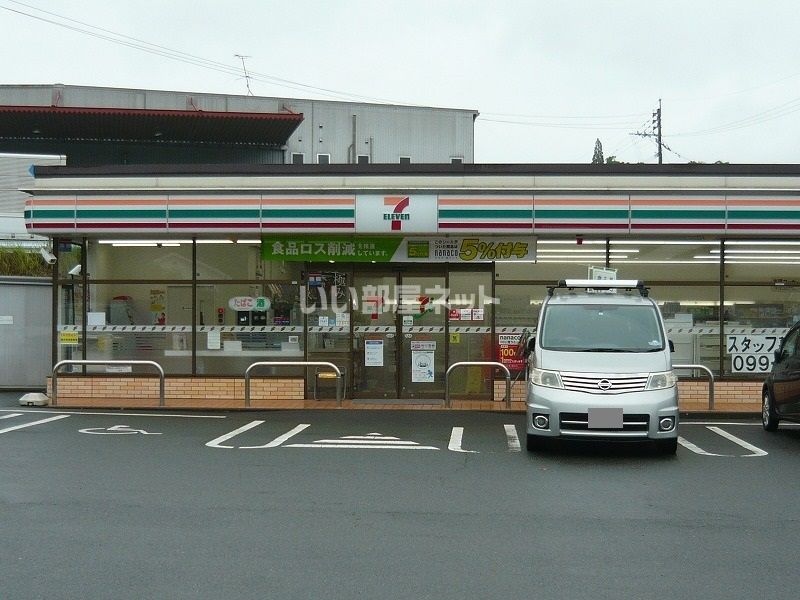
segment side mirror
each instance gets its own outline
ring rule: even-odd
[[[675,346],[673,340],[669,339],[671,340],[668,340],[668,344],[670,352],[673,353],[675,352]]]
[[[533,336],[528,339],[525,349],[525,354],[527,355],[535,351],[535,341],[536,340],[535,336]]]
[[[782,349],[778,348],[780,349],[775,350],[774,353],[774,361],[775,363],[779,363],[783,357],[782,353]]]

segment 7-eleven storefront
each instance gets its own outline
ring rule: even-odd
[[[244,407],[244,373],[253,362],[332,362],[343,372],[345,396],[352,405],[389,404],[440,405],[445,393],[445,373],[450,365],[464,361],[500,361],[519,377],[524,366],[515,346],[525,331],[534,333],[545,286],[561,278],[586,278],[590,269],[602,269],[626,279],[644,279],[661,305],[677,350],[675,362],[705,364],[719,376],[717,397],[759,395],[763,360],[731,351],[729,335],[778,339],[800,312],[792,281],[797,265],[790,250],[800,221],[797,173],[743,175],[732,188],[730,177],[706,166],[671,177],[643,172],[598,173],[587,166],[494,166],[396,170],[373,165],[364,170],[346,166],[316,170],[268,166],[216,171],[170,168],[38,169],[26,212],[29,231],[50,236],[54,255],[53,360],[147,360],[159,363],[166,373],[166,406]],[[58,404],[157,406],[159,386],[144,366],[90,365],[59,375]],[[250,407],[324,405],[335,397],[335,380],[316,367],[266,366],[252,380]],[[504,381],[489,367],[463,367],[450,375],[450,396],[480,407],[503,407]],[[682,397],[705,402],[703,380],[686,379]],[[766,248],[783,249],[785,260],[767,260]],[[511,388],[515,402],[524,396],[523,377]],[[748,260],[735,260],[737,247],[750,253]]]

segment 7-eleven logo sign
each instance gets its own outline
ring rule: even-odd
[[[384,209],[388,209],[392,212],[384,212],[383,217],[384,221],[391,221],[391,231],[401,231],[401,222],[410,220],[410,213],[404,211],[409,207],[410,201],[410,196],[386,196],[384,199]]]

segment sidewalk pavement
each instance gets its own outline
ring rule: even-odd
[[[157,398],[128,399],[108,398],[86,401],[79,398],[60,398],[56,408],[160,409],[177,410],[247,410],[242,399],[216,399],[212,398],[180,399],[167,398],[164,407],[159,407]],[[444,408],[443,400],[416,401],[366,400],[343,400],[341,408],[348,410],[464,410],[521,413],[525,412],[525,403],[516,401],[511,403],[511,408],[507,408],[505,402],[453,400],[449,409]],[[715,403],[714,409],[710,410],[707,403],[683,403],[679,404],[682,418],[760,418],[761,403]],[[302,410],[335,409],[339,408],[335,400],[271,400],[253,399],[249,410]],[[2,391],[0,395],[0,407],[10,408],[19,407],[19,398],[24,395],[25,391]]]

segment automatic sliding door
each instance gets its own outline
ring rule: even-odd
[[[401,398],[412,399],[443,399],[445,390],[444,379],[446,366],[445,355],[446,342],[445,335],[445,321],[447,308],[443,300],[446,296],[445,284],[446,280],[444,273],[433,272],[432,274],[412,272],[402,274],[401,286],[398,291],[398,311],[402,325],[401,386]]]
[[[354,301],[353,314],[353,397],[368,399],[393,399],[398,397],[397,390],[397,325],[394,299],[397,286],[397,274],[373,271],[354,274],[354,285],[357,296],[357,307]]]

